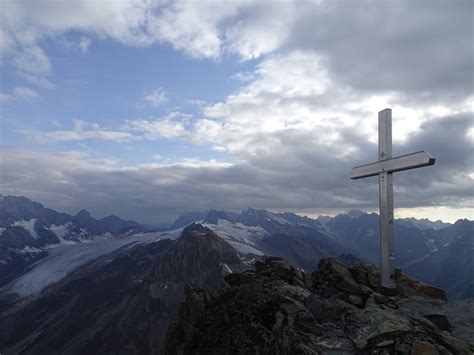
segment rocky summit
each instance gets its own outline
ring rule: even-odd
[[[255,270],[226,276],[224,284],[216,294],[212,295],[204,289],[188,284],[185,290],[186,296],[177,320],[168,330],[163,351],[168,354],[427,354],[472,354],[474,350],[474,331],[471,326],[474,320],[474,302],[467,302],[460,307],[447,307],[445,292],[400,274],[398,295],[389,297],[382,294],[379,289],[379,271],[373,267],[357,263],[349,267],[334,258],[321,259],[318,270],[308,274],[278,258],[271,257],[256,263]]]

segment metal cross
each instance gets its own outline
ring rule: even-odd
[[[379,175],[379,197],[380,219],[380,237],[381,283],[382,289],[385,293],[392,294],[396,293],[396,279],[394,263],[395,261],[393,230],[394,218],[393,195],[393,173],[399,171],[434,165],[435,161],[434,157],[424,151],[414,153],[392,158],[392,116],[391,109],[386,108],[378,113],[378,142],[379,158],[377,162],[353,168],[351,174],[351,179],[357,179]]]

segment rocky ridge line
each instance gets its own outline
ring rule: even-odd
[[[279,258],[271,257],[262,262],[257,262],[256,270],[226,276],[224,285],[215,296],[189,283],[186,288],[186,298],[181,308],[179,318],[168,330],[164,349],[164,353],[183,354],[323,354],[327,353],[348,354],[472,354],[474,350],[473,331],[468,329],[468,324],[462,329],[452,326],[460,322],[452,322],[446,311],[446,295],[443,291],[402,275],[399,284],[399,294],[395,297],[383,296],[379,291],[379,271],[372,267],[360,263],[348,268],[334,258],[321,259],[317,272],[305,273]],[[472,303],[461,310],[465,317],[474,317],[474,307]]]

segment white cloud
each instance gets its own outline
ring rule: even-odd
[[[225,147],[219,146],[212,146],[211,149],[218,152],[225,152],[227,149]]]
[[[96,36],[100,39],[110,38],[127,45],[140,46],[166,42],[194,58],[207,58],[219,60],[224,53],[235,53],[244,60],[255,58],[277,49],[284,43],[297,16],[301,9],[292,2],[286,1],[279,2],[239,0],[218,2],[212,0],[196,1],[179,0],[171,2],[143,0],[93,1],[55,2],[40,0],[33,2],[20,0],[5,3],[0,19],[4,28],[0,34],[0,50],[4,53],[10,53],[16,66],[33,81],[46,77],[50,68],[49,59],[40,46],[44,37],[53,38],[71,30],[80,31],[88,36],[82,36],[78,47],[86,54],[91,43],[90,35]],[[26,56],[33,60],[25,60]]]
[[[153,140],[161,138],[185,140],[197,144],[208,144],[219,140],[218,135],[222,133],[222,124],[214,120],[206,118],[202,118],[197,120],[193,120],[191,115],[180,112],[173,112],[165,116],[158,118],[128,120],[124,126],[124,129],[129,131],[140,132],[148,139]],[[218,148],[222,149],[223,147]]]
[[[198,58],[207,58],[218,59],[221,55],[222,39],[222,35],[219,27],[220,23],[237,15],[239,7],[242,7],[245,1],[236,0],[220,2],[212,1],[177,1],[173,2],[168,6],[163,8],[156,20],[150,23],[150,27],[151,33],[160,41],[170,42],[176,49],[181,50],[193,57]]]
[[[52,83],[48,78],[35,75],[27,73],[24,73],[20,72],[20,76],[30,83],[38,86],[39,87],[47,89],[51,89],[55,88],[55,84]]]
[[[179,112],[175,112],[163,117],[127,121],[124,130],[141,133],[148,139],[152,140],[162,138],[181,140],[207,146],[211,149],[228,152],[239,159],[248,160],[259,154],[271,154],[276,151],[276,147],[285,145],[283,138],[287,132],[311,132],[310,142],[301,142],[301,144],[318,144],[321,149],[330,149],[330,155],[335,159],[352,155],[368,142],[377,143],[377,112],[386,107],[392,107],[394,114],[393,126],[395,149],[419,130],[421,125],[438,117],[470,112],[469,100],[463,100],[445,104],[427,101],[425,106],[421,106],[416,102],[407,101],[402,93],[396,91],[377,93],[358,91],[346,86],[331,75],[327,61],[314,51],[293,51],[288,53],[269,56],[256,65],[253,71],[247,72],[245,84],[237,91],[220,102],[204,105],[200,101],[201,117],[194,117]],[[352,132],[352,137],[347,138],[347,132]]]
[[[6,94],[4,93],[0,93],[0,101],[7,101],[12,99],[13,98],[12,95]]]
[[[224,44],[225,50],[237,54],[244,60],[256,58],[268,53],[272,52],[281,47],[291,34],[291,28],[298,15],[301,5],[305,8],[305,2],[280,1],[263,1],[252,4],[248,3],[248,8],[245,9],[246,15],[225,29],[225,35]]]
[[[76,131],[82,131],[87,124],[87,122],[79,119],[74,119],[73,122],[73,130]]]
[[[33,90],[29,88],[25,87],[15,87],[14,91],[14,95],[19,98],[30,99],[37,98],[39,95]]]
[[[157,6],[156,2],[136,0],[102,1],[76,1],[72,2],[40,0],[33,2],[20,0],[4,4],[7,11],[3,11],[2,20],[6,29],[12,32],[17,29],[17,33],[9,33],[24,42],[30,33],[29,38],[39,38],[46,34],[55,34],[65,32],[71,29],[81,30],[87,32],[92,32],[100,36],[106,36],[124,43],[136,44],[149,42],[146,35],[146,22],[151,10]]]
[[[89,123],[82,120],[78,120],[76,119],[72,130],[56,130],[48,132],[44,132],[29,130],[19,130],[19,132],[25,135],[34,141],[40,144],[51,144],[61,142],[68,142],[90,140],[101,140],[118,142],[120,143],[127,142],[139,139],[139,138],[128,132],[122,131],[102,129],[97,123]],[[90,127],[93,129],[84,129]]]
[[[32,46],[24,48],[21,52],[20,51],[13,61],[16,68],[20,71],[28,74],[41,76],[49,74],[51,68],[51,64],[48,58],[43,49],[38,46]]]
[[[255,80],[255,77],[253,73],[251,72],[238,72],[232,76],[232,78],[243,82],[247,82]]]
[[[90,46],[92,42],[92,41],[90,38],[82,36],[80,40],[78,45],[80,49],[83,54],[87,54]]]
[[[186,101],[189,102],[187,103],[198,106],[200,107],[205,105],[206,103],[205,101],[197,99],[191,99]]]
[[[10,51],[14,46],[14,42],[6,32],[2,30],[0,30],[0,55],[1,55]]]
[[[0,18],[3,27],[0,36],[0,48],[14,56],[25,56],[24,52],[40,46],[44,37],[53,38],[74,29],[84,35],[80,45],[83,51],[87,51],[90,35],[101,39],[110,38],[126,45],[139,46],[166,43],[194,58],[207,58],[219,61],[226,54],[234,54],[245,60],[276,53],[280,54],[290,51],[314,52],[327,61],[327,69],[333,77],[351,87],[371,91],[409,91],[417,96],[448,98],[472,87],[473,55],[471,23],[473,6],[471,1],[458,1],[452,6],[442,1],[435,1],[428,8],[424,1],[382,2],[373,7],[371,1],[358,3],[339,1],[274,1],[238,0],[218,2],[211,0],[196,1],[178,0],[172,2],[157,0],[82,1],[64,2],[41,0],[34,1],[18,0],[5,3]],[[42,68],[47,61],[41,53],[25,54],[34,57],[35,67]],[[30,72],[31,66],[20,59],[18,65],[25,69],[32,83],[39,75]],[[419,63],[424,63],[424,71],[417,70]]]
[[[145,96],[144,99],[146,101],[150,104],[154,106],[159,106],[169,101],[165,89],[160,87]]]
[[[139,132],[143,133],[147,139],[168,138],[177,138],[184,139],[188,137],[189,133],[186,128],[186,124],[187,124],[191,116],[176,112],[173,112],[161,118],[155,119],[140,119],[127,121],[124,128],[128,130]]]
[[[29,45],[14,53],[13,64],[20,76],[21,76],[29,82],[45,88],[51,88],[53,85],[47,78],[51,71],[51,64],[48,57],[42,48],[37,45]]]
[[[87,131],[65,131],[41,132],[21,130],[20,132],[28,136],[38,143],[43,144],[50,144],[60,142],[68,142],[88,140],[94,139],[99,140],[113,141],[121,143],[137,139],[134,136],[127,132],[113,131],[93,130]]]
[[[29,100],[34,99],[39,97],[39,95],[33,90],[29,88],[25,87],[15,87],[12,94],[10,94],[0,93],[0,100],[4,101],[15,100]]]

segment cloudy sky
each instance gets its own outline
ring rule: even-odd
[[[270,1],[232,0],[227,1],[105,0],[63,1],[55,0],[0,0],[0,194],[23,195],[60,210],[73,213],[85,207],[99,218],[111,213],[151,224],[172,219],[180,212],[212,208],[241,209],[251,206],[314,215],[354,209],[377,210],[378,178],[350,181],[350,168],[377,160],[377,112],[389,106],[393,109],[394,155],[426,150],[438,158],[435,166],[395,174],[395,205],[398,216],[426,217],[451,221],[465,217],[474,219],[474,154],[473,85],[474,65],[473,4],[471,0],[369,1],[360,0]]]

